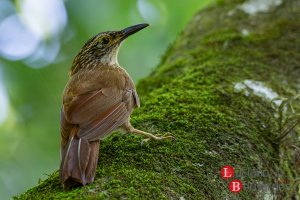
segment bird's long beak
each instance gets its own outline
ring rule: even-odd
[[[147,27],[148,26],[150,25],[146,23],[142,23],[144,24],[139,24],[128,27],[122,30],[121,31],[121,41],[125,39],[129,36]]]

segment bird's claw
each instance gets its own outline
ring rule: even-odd
[[[160,140],[169,139],[176,140],[176,139],[171,133],[167,133],[165,134],[161,134],[153,135],[153,137],[149,137],[145,139],[144,138],[141,142],[142,147],[144,144],[144,143],[149,142],[151,140]]]
[[[159,137],[159,140],[169,139],[176,140],[176,139],[171,133],[168,133],[164,134],[163,135],[161,134],[156,135]]]

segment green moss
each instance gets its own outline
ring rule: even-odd
[[[186,199],[222,199],[225,195],[229,198],[234,196],[228,190],[228,181],[222,180],[219,175],[220,168],[225,165],[231,165],[239,169],[268,172],[269,177],[240,177],[246,183],[256,183],[260,181],[271,184],[278,178],[275,173],[281,169],[278,151],[269,139],[277,135],[277,122],[270,102],[253,94],[247,96],[242,92],[235,91],[234,84],[247,79],[263,82],[280,95],[289,96],[297,92],[300,58],[299,54],[300,36],[299,15],[295,15],[284,5],[277,9],[278,15],[274,12],[267,15],[261,14],[250,17],[238,10],[230,18],[226,14],[237,6],[226,1],[219,1],[218,5],[207,9],[198,14],[165,55],[161,64],[149,77],[139,82],[137,89],[141,98],[142,106],[132,114],[132,122],[135,127],[154,133],[172,132],[176,137],[176,142],[150,142],[143,146],[139,145],[142,138],[133,135],[116,133],[101,142],[99,163],[95,183],[69,192],[64,192],[60,186],[57,172],[37,186],[16,198],[21,199],[75,199],[178,199],[182,197]],[[245,190],[238,195],[242,199],[259,199],[264,196],[256,190]],[[244,36],[240,31],[244,28],[249,29],[250,35]],[[220,15],[224,20],[220,21]]]

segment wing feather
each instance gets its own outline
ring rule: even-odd
[[[92,121],[81,125],[78,134],[79,137],[83,137],[90,141],[93,141],[98,140],[104,137],[111,132],[126,122],[130,114],[127,110],[125,104],[123,103],[119,103],[121,104],[115,106],[108,110],[108,111]]]
[[[73,124],[79,125],[79,129],[76,135],[80,138],[84,138],[90,141],[95,141],[100,139],[104,137],[111,132],[126,122],[129,117],[133,107],[131,106],[135,100],[131,90],[121,90],[114,88],[102,88],[102,89],[77,96],[73,97],[70,103],[64,105],[63,113],[67,116],[66,118]]]

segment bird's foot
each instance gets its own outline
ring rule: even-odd
[[[176,138],[170,133],[165,133],[167,134],[162,134],[154,135],[150,134],[146,136],[148,138],[146,138],[141,141],[141,145],[143,145],[145,143],[150,141],[151,140],[155,140],[159,141],[161,140],[170,139],[175,140]]]

